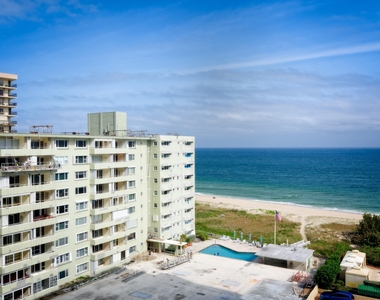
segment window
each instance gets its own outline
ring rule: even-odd
[[[132,207],[128,208],[128,213],[130,214],[135,212],[135,207]]]
[[[161,169],[164,170],[169,170],[170,168],[170,166],[162,166]]]
[[[96,178],[98,179],[102,179],[103,177],[103,170],[97,170],[96,173]],[[116,170],[113,171],[116,172]]]
[[[156,141],[152,143],[154,144],[152,145],[157,146],[157,142]]]
[[[103,185],[101,184],[97,184],[96,187],[96,193],[98,194],[103,193]]]
[[[68,213],[68,207],[70,206],[66,205],[60,205],[62,206],[57,206],[56,209],[56,213],[57,215],[60,214]]]
[[[87,163],[87,156],[75,156],[75,163],[78,164],[83,164]]]
[[[127,170],[127,174],[130,175],[135,174],[135,167],[129,167]]]
[[[62,264],[70,261],[70,253],[67,253],[60,255],[55,258],[55,263],[58,264]]]
[[[92,202],[92,209],[102,208],[103,206],[103,199],[98,199],[100,200],[94,200],[90,201]]]
[[[169,141],[163,141],[162,140],[161,145],[165,146],[169,146],[171,142]]]
[[[88,264],[87,262],[76,266],[76,272],[77,274],[88,270]]]
[[[88,232],[85,232],[77,234],[77,236],[76,241],[79,242],[84,241],[88,239]]]
[[[19,252],[17,253],[16,253],[8,255],[5,256],[5,265],[9,265],[22,260],[22,254],[23,253]]]
[[[83,202],[77,202],[76,205],[76,211],[87,210],[87,201]]]
[[[55,181],[59,181],[68,180],[68,173],[56,173],[55,176]]]
[[[35,273],[45,270],[45,262],[41,262],[31,266],[31,273]]]
[[[157,154],[155,153],[154,155],[154,159],[157,159]]]
[[[103,230],[101,229],[97,230],[92,230],[92,238],[94,238],[101,237],[103,234]]]
[[[129,253],[132,253],[136,251],[136,246],[133,246],[129,248]]]
[[[91,215],[91,220],[92,224],[100,223],[103,222],[103,215],[101,214],[99,215]]]
[[[56,239],[55,245],[56,247],[60,247],[68,244],[68,237],[63,237],[65,238],[61,238],[57,240]]]
[[[62,279],[66,277],[68,277],[68,269],[61,271],[58,273],[58,279]]]
[[[135,148],[135,141],[129,141],[128,143],[128,147],[131,148]]]
[[[8,244],[13,244],[21,241],[21,234],[19,233],[15,234],[6,236],[3,236],[3,246],[10,245]]]
[[[85,148],[87,147],[86,142],[86,140],[76,140],[76,145],[75,143],[76,148]]]
[[[66,140],[57,140],[55,141],[56,147],[57,148],[67,148],[68,146],[68,141]]]
[[[87,178],[87,172],[85,171],[77,171],[79,172],[75,172],[75,178],[78,179],[83,179]]]
[[[154,178],[154,183],[158,183],[158,179],[156,178]]]
[[[1,202],[2,207],[5,207],[16,206],[20,205],[20,197],[18,196],[14,196],[16,197],[4,197]]]
[[[95,253],[103,250],[103,244],[98,244],[100,245],[96,245],[92,246],[92,252]]]
[[[119,241],[120,240],[116,239],[114,240],[113,241],[113,246],[118,246],[119,245]]]
[[[135,154],[129,154],[128,156],[128,160],[131,161],[135,160]]]
[[[69,189],[67,188],[65,189],[60,189],[56,190],[56,198],[59,198],[68,197],[68,193]]]
[[[88,254],[88,247],[84,247],[86,248],[83,248],[76,250],[76,258],[81,258],[79,257],[87,256]]]
[[[63,165],[68,164],[68,156],[54,156],[54,160],[56,161],[58,165]]]
[[[136,233],[134,233],[136,232],[132,233],[127,236],[127,240],[131,240],[136,239]]]
[[[83,225],[87,223],[87,217],[80,217],[82,218],[77,218],[76,221],[76,226],[78,226]]]
[[[64,222],[60,222],[55,225],[55,229],[56,231],[63,230],[68,228],[68,221],[62,221]]]
[[[134,188],[135,186],[135,180],[131,181],[128,181],[128,187],[130,188]]]
[[[86,187],[76,187],[75,192],[76,195],[81,194],[86,194],[87,192]]]
[[[136,194],[129,194],[128,196],[128,200],[131,201],[137,200],[136,199]]]
[[[22,219],[20,215],[20,213],[15,213],[17,214],[12,214],[8,216],[8,224],[11,225],[17,224],[21,223]]]
[[[156,203],[154,203],[154,208],[157,208],[158,206],[158,204]]]
[[[43,245],[40,245],[32,247],[32,256],[35,256],[41,254],[45,252],[45,244],[41,244]]]

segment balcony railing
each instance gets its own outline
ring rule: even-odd
[[[17,84],[11,84],[10,87],[15,88],[17,88]]]
[[[5,163],[1,164],[1,171],[4,172],[12,172],[27,171],[31,171],[52,170],[57,170],[61,168],[61,165],[58,163],[41,164],[33,165],[27,162],[25,162],[20,164],[18,163]]]
[[[17,97],[17,93],[9,93],[8,96],[11,97]]]
[[[33,217],[33,222],[40,221],[47,219],[50,219],[55,217],[51,215],[40,215],[42,216],[37,216]]]
[[[17,102],[9,102],[9,106],[12,106],[17,107]]]

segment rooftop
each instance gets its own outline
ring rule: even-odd
[[[256,255],[262,257],[275,259],[287,261],[302,262],[306,260],[313,254],[314,250],[304,248],[300,247],[289,247],[270,244],[256,252]]]

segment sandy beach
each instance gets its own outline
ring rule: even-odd
[[[277,210],[281,216],[290,220],[301,223],[301,234],[306,241],[305,228],[307,226],[319,225],[325,223],[333,223],[331,222],[346,224],[358,223],[362,218],[362,214],[351,213],[349,212],[320,209],[313,208],[293,205],[281,204],[256,200],[250,200],[217,196],[196,194],[195,198],[197,203],[206,203],[215,206],[239,209],[243,209],[251,213],[265,213],[262,211],[271,210]]]

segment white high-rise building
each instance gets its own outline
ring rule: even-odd
[[[134,132],[127,129],[126,113],[118,112],[88,114],[88,132],[68,132],[54,135],[51,126],[31,126],[29,133],[17,133],[12,130],[11,109],[15,107],[12,81],[17,79],[16,75],[0,73],[5,88],[0,84],[5,115],[1,120],[2,124],[0,136],[0,200],[1,234],[0,253],[1,283],[0,290],[1,300],[18,299],[35,299],[56,290],[61,286],[81,276],[93,276],[131,261],[138,254],[147,251],[164,251],[168,248],[175,248],[174,254],[180,253],[183,245],[179,240],[181,235],[195,235],[194,209],[195,179],[194,137],[174,135],[150,135],[143,131]]]

